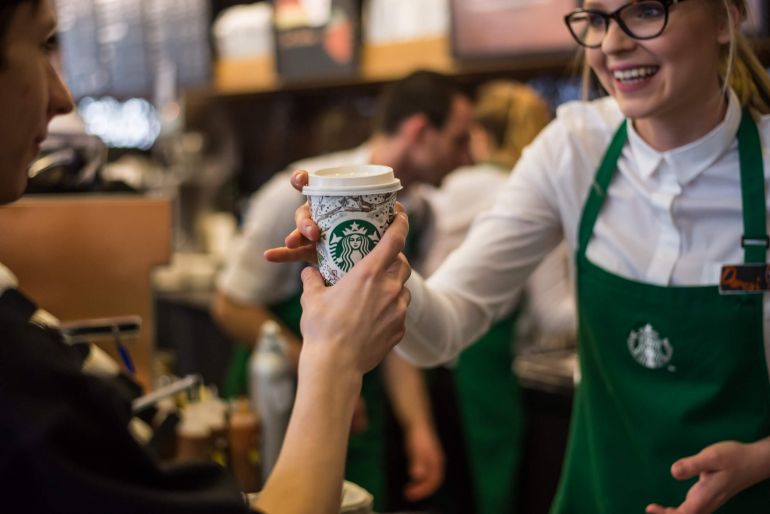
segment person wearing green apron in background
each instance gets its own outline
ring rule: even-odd
[[[512,314],[494,324],[488,331],[461,354],[452,369],[477,514],[503,514],[516,512],[521,452],[526,421],[521,403],[519,384],[512,370],[517,319],[521,303],[519,297],[512,297]],[[429,276],[462,241],[477,215],[487,209],[499,190],[503,187],[522,151],[551,119],[550,107],[536,92],[526,85],[510,81],[493,81],[482,85],[477,91],[470,148],[476,165],[459,168],[447,176],[431,198],[437,225],[428,254],[422,263],[410,262],[423,276]],[[531,333],[546,332],[553,337],[564,337],[574,341],[575,321],[573,294],[567,269],[568,253],[560,246],[551,259],[546,260],[529,282],[525,296],[528,307],[524,313],[530,323],[546,322],[548,326],[532,327]],[[543,275],[546,279],[534,280]]]
[[[567,103],[524,153],[491,210],[477,219],[464,242],[426,282],[414,272],[407,285],[412,293],[406,335],[398,350],[416,363],[427,367],[451,359],[506,312],[505,306],[540,261],[563,237],[575,255],[579,327],[578,348],[581,375],[561,484],[552,507],[552,514],[750,514],[770,512],[770,385],[768,377],[770,323],[768,287],[767,185],[770,159],[770,79],[738,28],[747,15],[745,0],[588,0],[564,19],[576,42],[585,47],[586,79],[593,73],[608,96],[591,101]],[[289,237],[289,248],[269,252],[272,260],[300,259],[307,255],[303,239]],[[297,229],[311,241],[315,232],[300,215]]]
[[[435,183],[454,168],[468,162],[468,132],[471,120],[471,104],[467,97],[451,79],[437,73],[418,71],[390,85],[379,98],[374,133],[359,147],[297,162],[292,167],[310,170],[339,166],[375,163],[392,166],[405,188],[399,199],[405,203],[416,183]],[[241,236],[230,255],[217,284],[217,292],[212,311],[219,325],[232,337],[247,344],[256,340],[262,321],[275,317],[282,323],[284,335],[295,355],[301,341],[297,323],[300,311],[298,299],[300,266],[280,265],[265,262],[261,253],[271,246],[282,244],[286,230],[293,222],[291,214],[305,199],[288,184],[289,171],[274,175],[252,198]],[[375,497],[378,511],[384,507],[386,489],[384,433],[382,404],[386,394],[390,398],[397,421],[404,434],[404,450],[408,463],[408,480],[402,494],[412,501],[430,496],[440,485],[444,476],[444,455],[433,424],[421,372],[395,355],[388,357],[382,367],[388,370],[380,380],[379,373],[369,373],[365,378],[358,413],[365,414],[354,419],[345,478],[367,488]],[[248,350],[239,349],[240,362],[232,366],[232,382],[243,384]]]

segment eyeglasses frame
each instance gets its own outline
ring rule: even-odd
[[[635,0],[626,4],[612,12],[608,13],[592,9],[576,9],[565,15],[563,19],[570,33],[578,44],[586,48],[598,48],[602,45],[604,38],[608,32],[610,20],[614,20],[625,34],[633,39],[640,40],[648,40],[656,38],[660,36],[666,28],[668,24],[670,7],[683,2],[686,0],[651,0],[661,3],[664,8],[664,21],[661,30],[655,34],[650,36],[639,37],[631,33],[627,26],[620,17],[620,13],[624,10],[642,1],[652,1],[650,0]],[[599,43],[594,45],[588,45],[581,41],[571,27],[570,20],[575,14],[587,13],[601,17],[604,21],[605,28],[604,35]]]

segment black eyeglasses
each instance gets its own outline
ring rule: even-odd
[[[575,40],[582,46],[590,48],[596,48],[600,46],[609,28],[610,20],[615,20],[624,33],[635,39],[643,40],[652,39],[659,36],[667,26],[670,6],[686,0],[636,0],[610,13],[589,9],[577,9],[564,17],[565,22]]]

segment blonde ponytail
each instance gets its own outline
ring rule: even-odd
[[[742,15],[746,14],[746,7],[743,0],[723,0],[730,32],[730,43],[723,54],[720,72],[722,82],[726,88],[728,84],[736,93],[743,107],[748,107],[755,115],[770,114],[770,76],[759,60],[746,37],[735,29],[730,2],[732,1]]]
[[[523,150],[551,120],[551,112],[547,102],[529,86],[511,81],[493,81],[482,86],[478,92],[474,116],[474,120],[492,137],[495,146],[488,158],[489,162],[510,170],[519,159]]]

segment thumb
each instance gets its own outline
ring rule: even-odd
[[[683,458],[675,462],[671,467],[671,473],[674,478],[680,480],[686,480],[697,476],[701,473],[713,469],[713,464],[709,456],[711,452],[707,452],[704,450],[693,456]]]
[[[303,283],[303,289],[305,294],[316,294],[326,288],[325,283],[319,271],[315,268],[307,266],[309,267],[304,268],[301,274],[301,278]]]
[[[408,218],[405,214],[400,212],[396,215],[378,244],[374,248],[364,259],[380,269],[387,269],[403,249],[409,228]]]
[[[290,181],[293,187],[300,192],[302,192],[303,187],[308,184],[308,172],[303,170],[296,170],[292,173]]]

